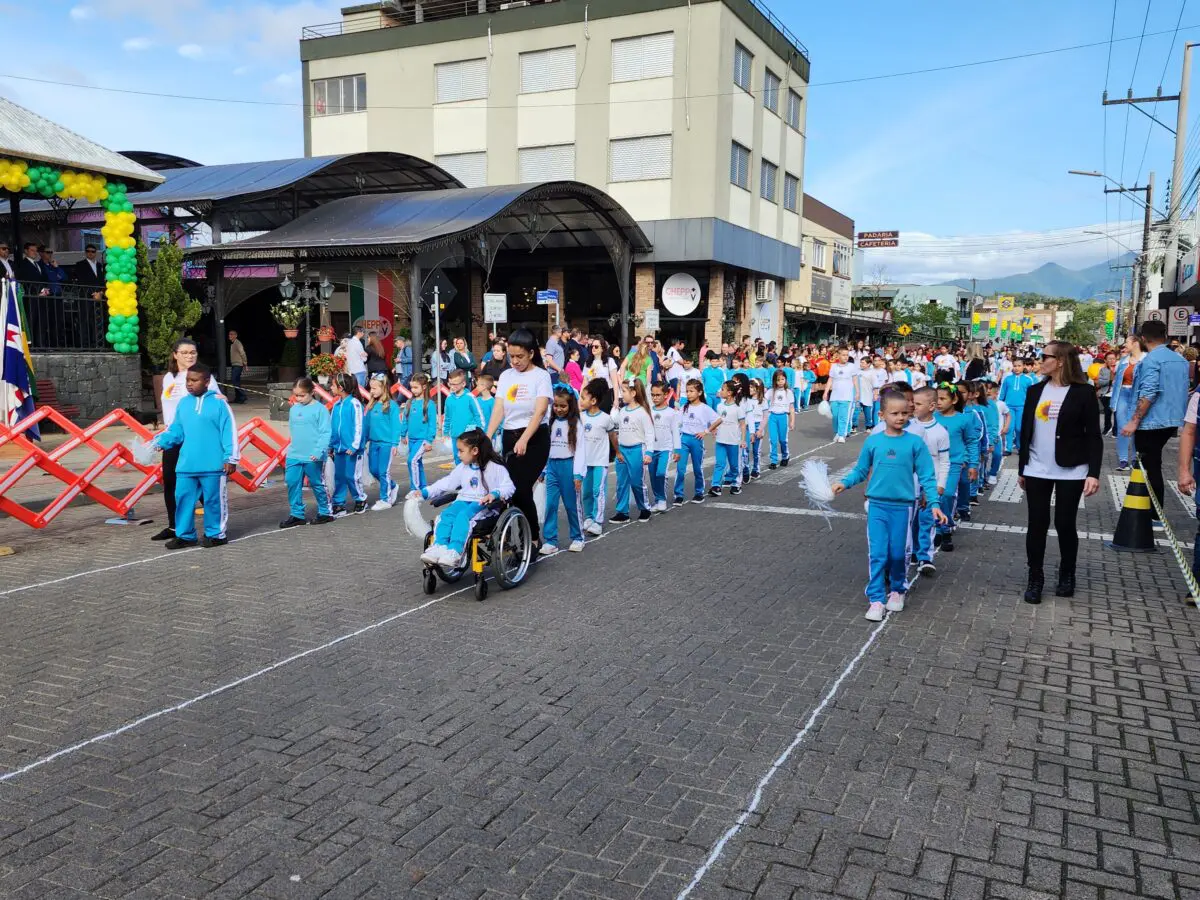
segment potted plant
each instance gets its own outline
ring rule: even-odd
[[[280,382],[293,382],[301,375],[302,356],[300,344],[296,340],[290,339],[285,341],[278,365],[278,372],[277,377]]]
[[[331,378],[342,373],[344,369],[344,358],[330,354],[323,353],[309,358],[307,366],[309,375],[316,377],[319,383],[323,385],[328,385]]]
[[[297,300],[292,299],[283,301],[272,306],[270,310],[272,316],[283,329],[285,338],[292,339],[298,337],[300,324],[304,321],[307,315],[307,305]]]
[[[182,283],[182,251],[174,242],[162,241],[153,264],[148,262],[147,246],[142,242],[137,243],[137,260],[139,276],[139,308],[144,336],[143,343],[152,368],[156,408],[161,409],[161,401],[163,374],[171,358],[173,347],[202,316],[202,304],[188,294]]]

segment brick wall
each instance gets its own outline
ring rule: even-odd
[[[480,359],[490,348],[487,339],[489,327],[483,320],[483,273],[477,268],[472,267],[469,282],[469,313],[471,322],[470,329],[470,349]]]
[[[710,272],[708,296],[708,316],[704,333],[706,345],[719,353],[722,340],[722,322],[725,275],[724,266],[712,266]],[[699,360],[696,365],[701,365]]]
[[[634,281],[633,312],[635,316],[655,308],[656,302],[656,288],[655,267],[651,264],[640,264],[635,266]],[[638,336],[645,333],[642,327],[631,327],[631,336]]]
[[[557,315],[561,315],[561,321],[565,324],[567,320],[565,308],[566,299],[564,285],[564,274],[562,268],[552,268],[547,271],[547,289],[559,291],[559,301],[562,306],[561,310],[552,304],[545,307],[547,315],[547,329],[555,324]]]

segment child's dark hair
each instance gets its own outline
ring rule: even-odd
[[[777,383],[781,380],[783,381],[782,388],[788,388],[787,377],[785,369],[781,367],[775,369],[772,375],[771,384],[772,390],[782,387]]]
[[[622,383],[622,387],[630,389],[634,393],[635,403],[648,413],[650,412],[650,405],[644,383],[639,378],[628,378]]]
[[[335,382],[341,391],[346,395],[350,397],[356,397],[358,389],[358,382],[354,375],[343,373],[338,375],[334,376]]]
[[[189,372],[194,372],[203,377],[211,377],[212,369],[204,363],[198,362],[189,367]]]
[[[423,388],[427,388],[430,383],[430,378],[423,373],[415,373],[410,380],[410,384],[416,383],[422,385]],[[426,424],[428,421],[429,408],[431,404],[427,390],[423,397],[423,420]],[[416,399],[415,395],[407,400],[404,415],[405,420],[407,421],[413,401]]]
[[[310,394],[314,392],[315,388],[314,383],[310,377],[303,376],[296,379],[293,385],[294,389],[297,387]]]
[[[964,397],[957,385],[949,382],[940,382],[937,386],[938,393],[945,392],[950,396],[953,401],[956,411],[961,412],[964,407]]]
[[[485,473],[488,464],[493,462],[503,466],[505,461],[497,452],[487,434],[479,428],[472,428],[459,435],[456,441],[461,441],[470,448],[479,451],[475,463],[479,468],[481,484],[485,492],[488,492]]]
[[[914,393],[912,386],[906,382],[890,382],[881,389],[881,398],[884,393],[893,392],[903,394],[906,400]]]
[[[587,392],[597,403],[600,408],[604,410],[611,410],[613,406],[613,399],[611,387],[606,379],[600,378],[596,378],[591,380],[582,386],[581,392]]]
[[[568,446],[573,453],[576,448],[576,440],[577,428],[580,416],[578,400],[573,390],[567,387],[561,386],[554,389],[554,396],[556,400],[561,397],[566,399],[568,408],[566,419],[568,423]]]
[[[988,406],[987,390],[988,392],[988,383],[982,380],[978,380],[973,383],[974,399],[977,405],[984,407]]]
[[[734,382],[737,386],[736,388],[735,401],[739,402],[750,397],[750,377],[744,373],[739,371],[732,375],[730,380]]]
[[[698,397],[697,402],[701,405],[707,405],[707,401],[703,384],[703,382],[697,379],[691,379],[684,385],[682,410],[687,410],[692,402],[687,395],[687,388],[695,384]]]
[[[741,384],[736,378],[732,378],[724,382],[723,386],[730,397],[730,402],[737,404],[743,397],[742,391],[743,389]]]

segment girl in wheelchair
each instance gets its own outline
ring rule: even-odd
[[[484,432],[473,428],[459,436],[456,442],[460,463],[451,473],[428,487],[413,491],[409,494],[428,500],[457,492],[457,499],[443,510],[437,522],[434,542],[420,557],[424,563],[448,567],[458,567],[462,560],[474,521],[489,503],[497,500],[508,501],[514,495],[515,487],[501,458]]]

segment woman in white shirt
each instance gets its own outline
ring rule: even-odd
[[[588,360],[582,372],[584,385],[597,378],[605,381],[608,385],[611,394],[615,399],[618,395],[619,377],[619,366],[610,354],[610,348],[602,338],[597,337],[590,340]]]
[[[174,421],[178,405],[187,394],[186,381],[188,369],[198,361],[198,348],[192,340],[185,338],[175,343],[162,384],[161,404],[163,416],[164,429],[170,428]],[[150,538],[155,541],[165,541],[175,538],[176,488],[176,468],[181,448],[177,447],[170,450],[164,450],[161,459],[164,500],[168,525]],[[207,389],[220,392],[215,378],[211,377]]]
[[[549,411],[553,396],[553,388],[549,373],[543,367],[539,344],[535,336],[527,329],[518,329],[508,338],[508,354],[511,367],[500,374],[496,388],[495,401],[488,429],[489,435],[502,425],[504,433],[505,463],[515,487],[513,502],[525,515],[529,521],[535,546],[540,547],[540,531],[536,506],[533,499],[533,490],[547,463],[550,451]]]

